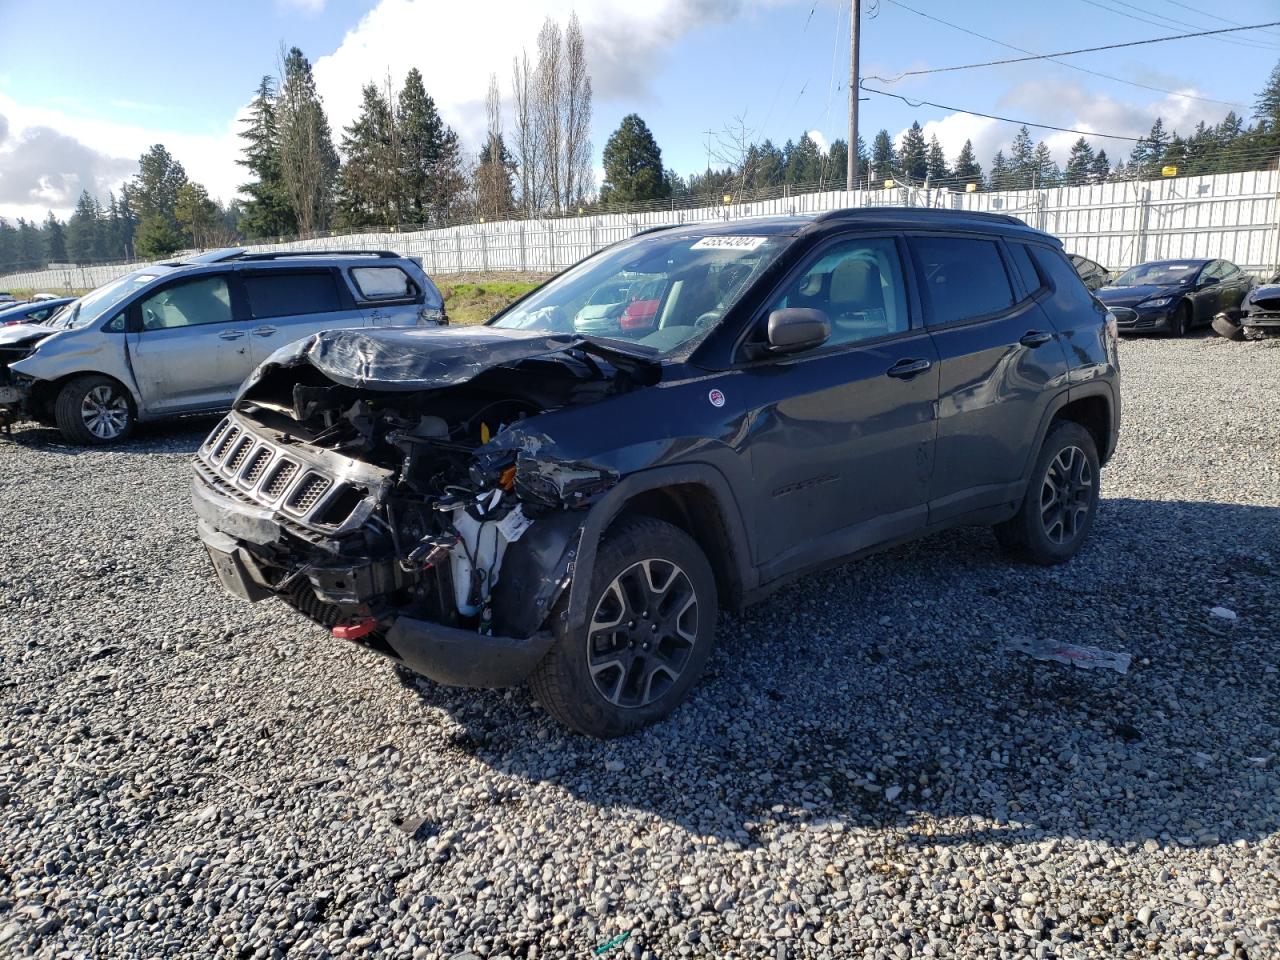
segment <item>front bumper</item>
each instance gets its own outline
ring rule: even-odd
[[[1173,306],[1161,308],[1143,309],[1127,307],[1110,307],[1117,319],[1117,330],[1121,333],[1168,332],[1172,327]]]
[[[361,644],[440,684],[490,689],[522,684],[549,649],[555,635],[542,629],[525,638],[485,635],[474,630],[448,626],[391,612],[379,617],[378,642]],[[193,507],[199,519],[197,529],[221,585],[230,594],[251,603],[282,595],[278,582],[273,585],[258,554],[285,548],[290,538],[290,526],[279,523],[270,509],[233,499],[214,490],[197,474],[191,485]],[[379,576],[375,567],[353,569],[354,578]],[[328,582],[320,569],[307,575],[316,588]]]
[[[1254,339],[1275,338],[1280,337],[1280,314],[1243,314],[1239,321],[1247,338]]]

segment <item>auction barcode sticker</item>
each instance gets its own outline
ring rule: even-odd
[[[767,238],[758,236],[708,236],[700,239],[691,246],[692,250],[711,249],[740,250],[754,250],[764,243]]]

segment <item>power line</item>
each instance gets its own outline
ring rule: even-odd
[[[1140,46],[1176,40],[1236,32],[1280,25],[1280,21],[1240,27],[1235,27],[1126,42],[1045,54],[943,67],[904,71],[892,79],[874,77],[884,82],[896,82],[905,77],[959,71],[983,67],[1003,65],[1041,60],[1074,55]]]
[[[1200,29],[1199,25],[1159,14],[1122,0],[1111,0],[1109,1],[1148,16],[1139,16],[1104,5],[1096,0],[1082,0],[1087,3],[1102,10],[1140,22],[1160,27],[1167,27],[1171,24],[1196,29]],[[1234,43],[1256,49],[1280,49],[1274,45],[1248,38],[1231,39],[1214,37],[1223,42]],[[1157,17],[1161,19],[1154,20],[1149,17]]]
[[[1055,59],[1053,55],[1044,55],[1049,59],[1062,66],[1084,73],[1155,92],[1187,99],[1213,103],[1234,107],[1243,107],[1244,104],[1172,91],[1093,70],[1074,64]],[[1002,41],[916,9],[896,0],[887,0],[896,6],[924,18],[952,28],[964,33],[1025,54],[1034,55],[1033,51]]]
[[[1149,138],[1101,133],[1094,131],[1063,127],[1010,118],[937,103],[925,100],[915,100],[899,94],[868,87],[863,82],[860,88],[868,92],[895,98],[904,102],[913,107],[925,105],[943,110],[1041,129],[1072,133],[1088,136],[1132,142],[1147,142]]]
[[[1165,1],[1194,13],[1199,13],[1214,20],[1240,26],[1240,22],[1218,14],[1212,14],[1177,0],[1167,0]],[[1262,31],[1274,36],[1280,36],[1276,31]]]

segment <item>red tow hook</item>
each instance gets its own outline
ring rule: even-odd
[[[335,626],[331,631],[333,637],[340,639],[353,641],[364,637],[373,632],[378,627],[378,621],[373,617],[366,617],[353,623]]]

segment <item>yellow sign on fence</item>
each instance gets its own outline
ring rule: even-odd
[[[1177,175],[1178,171],[1178,167],[1175,165],[1167,165],[1162,167],[1162,176],[1167,177],[1173,177]]]

